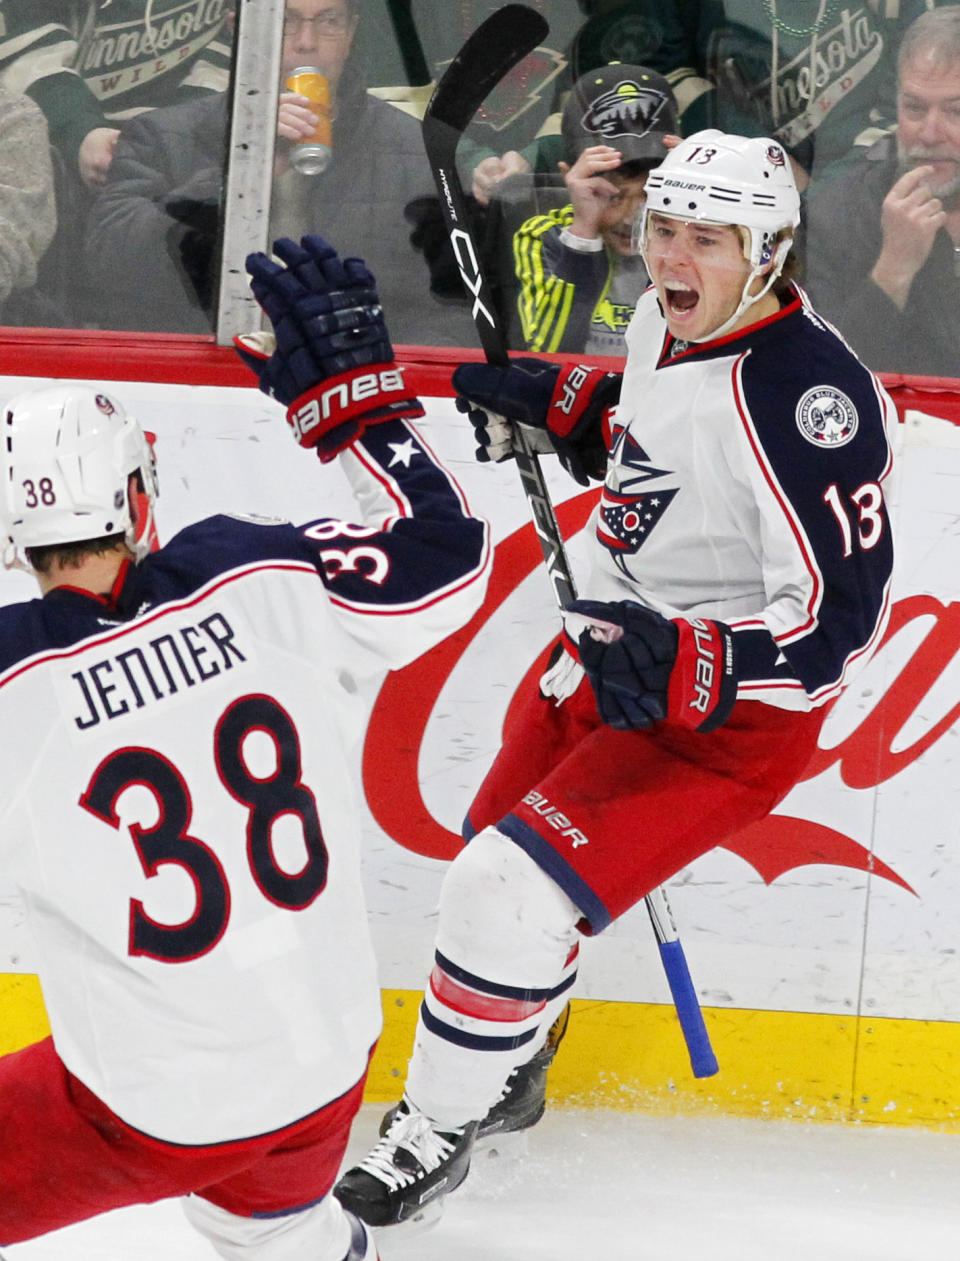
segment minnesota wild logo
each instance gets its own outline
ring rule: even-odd
[[[476,121],[485,124],[496,131],[504,130],[541,99],[550,83],[567,66],[567,60],[560,52],[546,47],[539,47],[522,59],[496,86],[484,102],[476,116]]]

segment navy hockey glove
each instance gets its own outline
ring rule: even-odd
[[[320,236],[304,236],[299,245],[286,237],[273,242],[280,264],[263,253],[252,253],[246,260],[252,291],[273,325],[274,334],[254,333],[233,338],[242,360],[256,373],[261,390],[287,406],[287,420],[301,446],[314,448],[325,463],[358,438],[366,426],[399,417],[423,416],[420,401],[408,394],[394,356],[372,275],[358,258],[340,259],[335,250]]]
[[[732,632],[724,623],[701,619],[667,619],[658,613],[632,601],[609,603],[581,599],[570,604],[568,611],[585,617],[591,624],[578,638],[579,657],[589,677],[602,720],[618,730],[641,729],[666,718],[703,733],[720,727],[729,716],[736,697],[737,686]]]
[[[619,401],[621,375],[582,365],[562,366],[531,357],[514,358],[506,368],[479,362],[459,365],[451,378],[457,394],[456,407],[470,418],[478,443],[477,460],[499,462],[513,457],[511,421],[524,427],[532,451],[555,452],[568,472],[583,485],[606,476],[607,444],[603,425],[606,410]]]

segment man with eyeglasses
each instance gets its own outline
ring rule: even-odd
[[[443,306],[429,293],[430,275],[423,256],[412,247],[403,211],[413,200],[436,195],[417,119],[368,92],[353,42],[365,13],[362,0],[292,0],[284,12],[274,181],[270,210],[270,237],[297,237],[317,231],[346,252],[363,256],[376,276],[384,305],[394,313],[392,331],[399,344],[469,345],[474,336],[467,306]],[[210,332],[215,320],[217,245],[228,115],[225,95],[132,119],[122,132],[108,182],[91,210],[85,244],[88,290],[98,303],[90,321],[102,327],[149,331]],[[329,81],[332,119],[332,157],[322,174],[305,176],[289,165],[290,148],[310,135],[317,121],[308,99],[284,88],[291,70],[304,66],[316,67]]]
[[[350,52],[358,21],[359,0],[297,0],[296,4],[286,6],[283,17],[282,82],[296,68],[309,65],[319,69],[329,83],[331,105],[335,107],[343,69]],[[307,138],[313,133],[318,121],[307,98],[292,92],[281,92],[277,139],[294,144]],[[283,173],[287,166],[286,149],[281,147],[277,156],[278,170]]]
[[[290,39],[305,27],[311,27],[323,38],[339,38],[349,30],[353,20],[350,15],[334,8],[326,8],[311,16],[289,7],[285,11],[283,22],[284,36]]]

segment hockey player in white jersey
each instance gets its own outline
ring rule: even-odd
[[[337,457],[361,504],[356,523],[326,517],[318,478],[316,519],[301,525],[224,516],[200,520],[154,551],[147,543],[157,485],[151,448],[117,397],[93,386],[58,385],[17,396],[2,411],[0,510],[7,560],[33,569],[43,597],[0,609],[0,711],[8,734],[0,769],[0,859],[5,878],[19,884],[32,923],[52,1037],[0,1060],[0,1245],[16,1243],[123,1205],[182,1195],[189,1219],[229,1261],[373,1261],[377,1251],[367,1228],[330,1196],[381,1022],[379,991],[360,881],[359,826],[347,752],[362,725],[355,679],[409,662],[469,619],[482,600],[489,566],[488,531],[408,420],[423,414],[395,362],[372,278],[358,259],[341,260],[320,237],[274,244],[282,263],[252,254],[247,270],[276,333],[241,339],[239,348],[266,391],[285,404],[297,439],[326,461]]]
[[[588,598],[574,603],[539,693],[510,712],[500,752],[469,810],[463,832],[470,842],[450,865],[441,894],[435,961],[424,997],[403,1100],[385,1119],[381,1143],[336,1186],[345,1205],[373,1224],[415,1217],[463,1181],[475,1137],[500,1124],[517,1129],[539,1119],[553,1040],[544,1036],[564,1006],[575,975],[579,935],[599,932],[679,869],[773,809],[799,778],[815,747],[826,700],[835,697],[880,641],[887,617],[893,551],[882,486],[892,463],[887,431],[896,413],[882,386],[815,311],[790,277],[800,202],[786,154],[776,141],[706,131],[682,140],[650,176],[636,234],[652,281],[627,330],[624,374],[522,358],[505,367],[460,365],[453,380],[479,438],[481,461],[510,458],[510,423],[522,422],[535,449],[556,452],[577,480],[602,479],[604,488],[588,528],[590,567],[577,583]]]

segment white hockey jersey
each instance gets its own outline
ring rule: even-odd
[[[896,409],[877,378],[862,365],[835,331],[818,317],[799,288],[776,315],[744,331],[684,348],[673,344],[651,288],[640,301],[626,335],[628,354],[603,492],[591,523],[591,571],[582,595],[605,600],[640,599],[669,617],[703,617],[727,622],[733,630],[738,662],[738,699],[756,699],[785,708],[806,709],[832,699],[878,644],[887,619],[893,550],[882,486],[892,466],[888,428],[896,419]]]
[[[363,728],[355,679],[408,663],[468,619],[482,601],[491,559],[487,527],[469,515],[460,491],[410,426],[396,420],[375,427],[341,460],[363,506],[362,526],[324,518],[298,527],[220,516],[192,525],[123,576],[110,603],[69,587],[0,611],[0,713],[8,736],[0,769],[0,861],[23,891],[38,948],[43,992],[59,1054],[69,1069],[128,1124],[152,1136],[182,1144],[206,1144],[262,1134],[294,1122],[341,1095],[359,1079],[381,1026],[380,996],[361,886],[359,821],[347,749]]]

